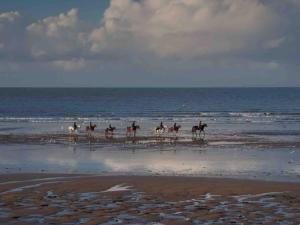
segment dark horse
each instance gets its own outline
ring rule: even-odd
[[[112,127],[111,124],[110,124],[108,128],[105,129],[105,133],[106,137],[108,135],[113,135],[114,131],[115,129],[116,131],[116,127]]]
[[[87,132],[91,132],[95,130],[96,126],[96,124],[92,125],[91,121],[89,125],[90,126],[86,126],[86,130]]]
[[[205,130],[204,132],[205,127],[209,126],[208,125],[204,123],[202,125],[201,121],[198,126],[193,126],[192,129],[192,134],[193,136],[196,135],[196,138],[198,134],[200,138],[200,134],[203,139],[205,136]],[[199,133],[197,132],[198,130],[199,132]]]
[[[177,125],[175,122],[172,128],[171,126],[168,130],[168,132],[172,132],[171,133],[173,132],[178,133],[178,132],[181,127],[181,125]]]
[[[140,126],[135,124],[135,122],[133,122],[131,126],[127,127],[126,134],[126,136],[131,136],[133,132],[133,135],[135,138],[137,129],[140,129]]]

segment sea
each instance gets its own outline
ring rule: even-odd
[[[72,142],[63,145],[47,144],[36,145],[30,144],[0,143],[0,172],[4,173],[41,171],[61,173],[119,173],[208,176],[240,177],[277,180],[300,181],[300,150],[298,145],[291,144],[287,147],[258,145],[253,146],[230,143],[225,142],[229,137],[255,138],[283,143],[296,143],[300,141],[300,88],[0,88],[0,135],[17,134],[21,135],[40,134],[59,134],[68,132],[67,128],[75,122],[83,127],[87,126],[91,122],[97,125],[96,131],[100,136],[109,124],[117,128],[116,133],[118,137],[124,136],[126,127],[134,121],[141,127],[137,135],[144,136],[153,135],[153,130],[162,122],[167,126],[172,126],[175,122],[182,126],[179,136],[187,138],[191,137],[191,128],[201,121],[207,124],[205,140],[207,144],[203,146],[181,146],[173,145],[153,146],[133,144],[125,145],[108,144],[99,146],[83,145]],[[85,133],[83,128],[79,133]]]

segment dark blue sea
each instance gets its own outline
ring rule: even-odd
[[[300,88],[187,88],[189,89],[181,88],[134,88],[130,89],[122,88],[0,88],[0,113],[1,119],[8,117],[82,117],[113,117],[117,118],[126,117],[178,117],[207,115],[210,113],[216,113],[230,116],[230,113],[267,113],[279,115],[285,114],[290,115],[300,115]]]
[[[125,88],[0,88],[0,133],[29,132],[39,132],[43,131],[60,132],[75,121],[81,124],[87,124],[91,121],[97,124],[99,129],[104,129],[110,122],[121,129],[136,120],[142,127],[141,132],[147,133],[161,121],[171,126],[175,121],[183,126],[183,132],[189,133],[191,126],[201,120],[209,125],[209,134],[244,132],[254,134],[300,136],[300,88],[133,88],[129,89]]]

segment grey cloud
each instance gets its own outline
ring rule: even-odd
[[[275,0],[143,0],[139,1],[129,0],[111,0],[110,6],[106,10],[98,27],[93,27],[80,19],[78,9],[71,9],[67,12],[29,23],[21,21],[22,15],[18,12],[6,12],[0,14],[0,59],[13,62],[19,60],[35,62],[44,61],[54,68],[70,72],[86,68],[90,61],[104,63],[108,61],[136,62],[140,61],[158,65],[154,67],[159,69],[161,64],[177,64],[178,60],[207,67],[222,67],[230,62],[230,66],[275,70],[283,67],[289,63],[295,63],[300,56],[298,52],[300,32],[296,28],[300,23],[298,10],[300,6],[300,0],[289,0],[285,1]]]

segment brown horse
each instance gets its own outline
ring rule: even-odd
[[[132,135],[132,133],[135,138],[136,134],[137,129],[140,129],[140,126],[138,125],[133,125],[135,126],[131,126],[127,127],[126,131],[126,135],[127,137]]]
[[[200,138],[200,134],[201,135],[203,139],[205,136],[205,130],[204,132],[205,127],[208,127],[208,125],[204,123],[205,124],[201,124],[201,123],[197,126],[193,126],[192,129],[192,134],[193,136],[196,135],[196,138],[198,134]],[[197,132],[198,130],[199,132],[199,133]]]
[[[114,130],[116,130],[116,127],[112,127],[110,124],[109,127],[105,129],[105,133],[106,137],[108,135],[113,135],[114,134]]]
[[[181,128],[181,125],[178,125],[177,127],[176,122],[173,126],[173,127],[168,128],[168,132],[173,133],[173,132],[178,133],[180,128]]]
[[[93,132],[95,130],[96,126],[96,124],[92,125],[91,123],[89,126],[86,126],[86,131],[89,132]]]

